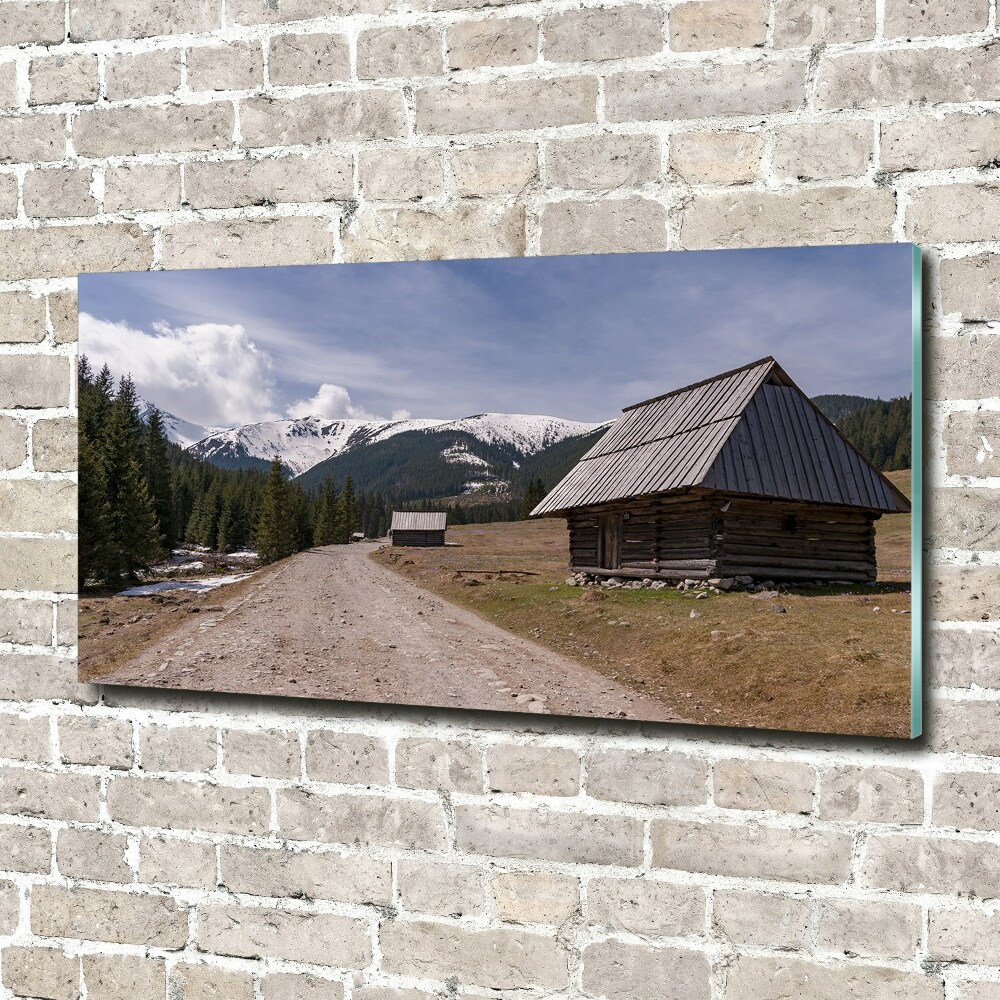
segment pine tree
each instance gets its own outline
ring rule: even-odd
[[[81,590],[90,579],[100,583],[113,582],[114,572],[113,554],[109,542],[108,506],[106,483],[97,449],[88,437],[81,435],[79,442],[78,501],[79,506],[78,543],[78,583]]]
[[[108,541],[113,550],[110,569],[112,579],[135,579],[139,570],[147,569],[162,551],[162,543],[154,507],[140,458],[140,431],[134,389],[130,379],[123,377],[116,398],[110,409],[105,433],[99,449],[108,502]]]
[[[337,518],[335,536],[337,544],[346,544],[350,542],[352,533],[358,530],[358,514],[357,499],[355,495],[352,476],[348,476],[345,480],[343,492],[341,493],[337,507]]]
[[[153,500],[157,519],[164,546],[168,551],[173,548],[176,542],[173,514],[173,494],[168,443],[159,410],[152,408],[149,414],[145,437],[145,469],[146,477]]]
[[[518,519],[523,520],[528,519],[532,511],[541,501],[546,494],[545,484],[541,478],[537,478],[529,481],[525,489],[518,511]]]
[[[290,514],[288,485],[283,472],[280,457],[274,456],[261,498],[256,540],[258,556],[261,564],[268,564],[291,555],[295,550],[294,526]]]
[[[337,536],[338,495],[336,481],[332,478],[327,478],[324,482],[317,505],[313,544],[319,546],[334,544]]]

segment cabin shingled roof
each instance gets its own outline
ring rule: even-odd
[[[797,386],[774,359],[769,357],[625,408],[621,416],[531,513],[535,516],[560,513],[576,508],[693,487],[771,498],[839,505],[889,513],[910,511],[909,501],[878,469],[871,465]]]
[[[393,511],[390,531],[445,531],[447,523],[447,512],[425,512]]]

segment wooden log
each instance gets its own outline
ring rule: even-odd
[[[696,563],[690,563],[686,565],[668,566],[661,565],[657,568],[648,570],[625,567],[613,570],[593,566],[581,565],[573,565],[573,570],[599,576],[608,577],[616,576],[632,579],[683,579],[688,577],[700,579],[714,576],[716,567],[714,560],[703,560]]]
[[[794,566],[783,564],[758,564],[722,559],[719,562],[721,575],[729,576],[748,575],[760,578],[770,578],[779,579],[787,576],[804,579],[842,578],[875,579],[876,569],[873,563],[859,563],[848,566],[834,564],[803,566]]]
[[[825,558],[870,556],[874,554],[874,547],[868,544],[845,546],[815,545],[817,546],[797,545],[780,546],[776,545],[734,543],[727,540],[722,548],[728,555],[771,556],[779,556],[786,554],[792,557],[807,557],[821,559]]]

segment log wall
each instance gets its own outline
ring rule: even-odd
[[[747,575],[778,580],[874,580],[876,571],[873,516],[869,512],[811,504],[758,501],[717,494],[693,493],[626,503],[613,503],[570,513],[568,519],[571,569],[607,575],[671,579]],[[599,519],[602,514],[628,514],[622,525],[621,564],[616,568],[599,566]]]
[[[445,542],[445,531],[416,531],[396,530],[391,533],[391,544],[395,546],[418,547],[443,546]]]

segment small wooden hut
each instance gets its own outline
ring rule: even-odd
[[[856,450],[771,357],[629,407],[533,511],[534,516],[564,516],[568,521],[572,570],[597,575],[671,580],[747,576],[777,580],[875,580],[876,574],[874,523],[884,513],[908,512],[911,506],[903,494]]]
[[[446,512],[419,512],[393,511],[390,530],[390,541],[393,546],[444,546],[447,517]]]

